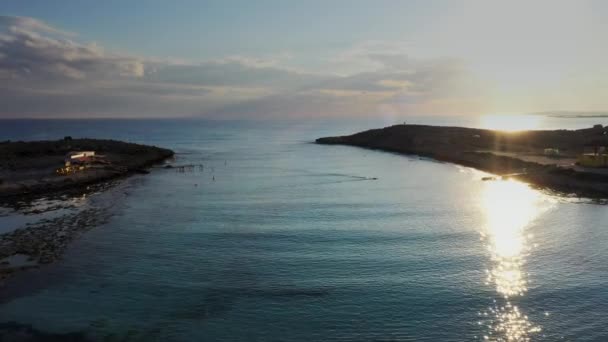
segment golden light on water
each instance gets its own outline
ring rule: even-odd
[[[480,117],[480,121],[479,124],[481,128],[506,131],[512,131],[531,130],[540,129],[541,127],[542,116],[538,115],[500,114],[488,114]]]
[[[531,334],[539,332],[543,329],[530,322],[527,316],[521,312],[518,307],[513,305],[508,301],[504,306],[490,310],[494,317],[493,325],[490,325],[491,332],[483,338],[486,340],[505,342],[524,342],[531,341]]]
[[[527,274],[524,267],[526,259],[530,252],[533,245],[531,244],[532,234],[526,230],[533,221],[549,208],[551,203],[540,193],[519,182],[509,180],[485,183],[480,199],[480,204],[485,224],[481,233],[491,256],[491,268],[487,270],[487,284],[494,287],[500,300],[495,302],[486,315],[491,317],[488,334],[483,339],[493,341],[529,341],[531,334],[540,331],[540,327],[533,324],[517,305],[512,304],[512,299],[524,296],[527,291]]]
[[[486,183],[481,198],[481,206],[485,221],[484,228],[481,234],[486,238],[487,246],[491,255],[494,267],[489,272],[489,282],[494,284],[498,293],[506,298],[517,295],[522,295],[526,290],[526,278],[522,268],[530,248],[529,240],[533,236],[526,230],[527,226],[545,210],[547,206],[542,194],[531,189],[525,184],[509,180]]]

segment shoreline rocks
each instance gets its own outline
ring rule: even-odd
[[[18,271],[34,268],[51,263],[59,259],[68,246],[70,242],[82,233],[92,228],[106,223],[111,215],[107,208],[88,208],[75,213],[71,213],[54,218],[31,223],[22,228],[0,235],[0,282]],[[22,256],[27,259],[21,261],[16,265],[10,260],[16,256]]]
[[[60,204],[71,197],[79,197],[103,192],[117,184],[114,180],[132,175],[149,173],[148,168],[173,156],[173,151],[157,147],[107,140],[81,139],[66,139],[57,141],[19,142],[0,142],[0,205],[25,215],[43,213],[49,211],[68,209],[70,204]],[[87,206],[83,208],[74,208],[59,216],[40,220],[0,235],[0,285],[8,278],[21,271],[39,267],[53,262],[60,258],[71,242],[84,232],[107,222],[111,215],[112,200],[105,200],[102,205]],[[109,167],[104,169],[87,169],[68,175],[56,174],[54,170],[62,166],[65,154],[73,150],[93,150],[102,154]],[[41,206],[35,204],[41,201],[47,203]]]

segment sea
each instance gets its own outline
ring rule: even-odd
[[[393,119],[223,120],[182,119],[0,120],[0,141],[61,139],[65,136],[115,139],[170,148],[177,153],[168,165],[195,165],[183,169],[157,166],[148,173],[111,183],[104,189],[0,208],[0,233],[75,213],[104,212],[105,218],[78,236],[58,262],[18,274],[0,287],[0,336],[14,336],[26,332],[36,340],[155,341],[608,341],[608,207],[583,198],[561,197],[515,181],[483,182],[484,172],[434,160],[345,146],[314,145],[317,137],[349,134],[363,130],[402,123],[522,129],[582,128],[608,123],[608,118],[530,118],[420,117]]]

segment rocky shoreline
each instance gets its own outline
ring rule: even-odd
[[[0,286],[8,279],[24,270],[35,269],[60,259],[72,241],[76,239],[83,233],[107,222],[111,216],[115,214],[121,197],[128,195],[128,189],[134,183],[115,180],[89,186],[83,189],[75,189],[37,198],[25,198],[21,197],[12,202],[5,202],[2,206],[4,210],[0,217],[15,216],[20,218],[14,228],[5,227],[5,232],[0,235]]]
[[[94,184],[137,173],[146,173],[145,169],[174,156],[174,152],[168,149],[112,140],[84,139],[74,139],[67,137],[61,140],[53,141],[14,142],[0,142],[0,198],[41,195],[73,188],[81,188]],[[55,170],[63,166],[65,155],[74,150],[90,150],[103,155],[107,162],[106,166],[93,169],[88,169],[68,175],[57,174]]]
[[[600,125],[590,129],[568,130],[506,132],[491,130],[456,127],[449,127],[418,125],[396,125],[380,129],[375,129],[346,136],[318,138],[315,143],[330,145],[347,145],[404,154],[421,156],[474,168],[479,170],[520,180],[542,189],[546,189],[562,195],[584,197],[601,200],[608,198],[608,169],[585,169],[575,165],[576,156],[582,153],[591,143],[602,144],[606,136],[606,130]],[[560,158],[570,158],[571,166],[557,165],[559,160],[555,158],[555,163],[544,161],[542,157],[544,148],[554,148],[564,152]]]
[[[39,267],[53,262],[60,258],[70,243],[82,233],[106,222],[112,214],[110,208],[115,202],[114,198],[104,198],[98,201],[97,205],[87,205],[81,208],[68,204],[73,198],[86,198],[90,195],[99,194],[119,183],[113,180],[139,173],[146,173],[146,169],[173,156],[173,151],[152,146],[141,145],[109,140],[77,139],[65,139],[56,141],[0,143],[0,205],[18,215],[42,215],[42,219],[31,222],[0,235],[0,283],[21,271]],[[108,160],[107,167],[92,170],[86,169],[67,175],[58,174],[54,171],[63,164],[65,152],[75,150],[97,150]],[[45,213],[54,212],[61,214],[45,218]],[[41,206],[37,203],[41,201],[46,204]]]
[[[89,208],[76,213],[64,215],[59,217],[30,224],[0,236],[0,260],[4,260],[0,264],[0,282],[16,272],[38,267],[42,265],[51,263],[59,258],[68,246],[69,242],[73,240],[81,233],[106,222],[111,214],[103,208]]]

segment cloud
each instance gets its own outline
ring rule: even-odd
[[[239,116],[254,117],[259,114],[268,117],[293,116],[311,116],[338,115],[365,116],[382,115],[389,112],[393,115],[424,114],[432,113],[449,114],[475,112],[483,110],[482,98],[480,86],[463,63],[457,60],[444,58],[428,60],[415,59],[406,54],[399,54],[395,52],[388,54],[370,50],[349,55],[356,59],[365,58],[374,64],[373,70],[344,76],[333,76],[319,82],[310,84],[293,91],[287,91],[262,98],[254,99],[225,107],[211,114],[221,116]],[[347,59],[342,58],[342,63],[348,63]]]
[[[41,26],[28,24],[24,27],[16,26],[23,21],[19,19],[0,36],[0,75],[14,79],[34,78],[38,80],[42,79],[46,80],[61,78],[79,80],[89,78],[128,77],[141,77],[144,73],[143,62],[135,58],[105,53],[101,48],[94,44],[85,45],[66,39],[44,36],[38,32],[27,30]],[[47,27],[41,24],[44,32],[48,31]]]
[[[252,81],[250,86],[243,86],[236,78],[223,80],[220,73],[233,74],[241,69],[249,70],[236,61],[226,62],[212,62],[195,65],[189,65],[136,57],[124,54],[107,52],[97,44],[85,44],[71,39],[72,35],[32,18],[0,16],[0,100],[4,104],[0,110],[0,117],[20,117],[127,116],[180,116],[189,115],[220,106],[230,101],[241,101],[270,94],[269,90]],[[259,78],[269,71],[260,72],[258,68],[266,68],[261,61],[249,61],[258,64],[250,67],[253,78]],[[277,72],[275,78],[285,78],[286,71]],[[195,78],[187,77],[191,72]]]
[[[14,16],[0,15],[0,27],[9,28],[19,28],[31,31],[43,32],[58,35],[69,37],[76,36],[76,33],[59,29],[51,26],[39,20],[30,17]]]
[[[166,82],[213,86],[251,86],[260,87],[295,88],[311,85],[330,78],[326,76],[312,73],[301,72],[279,67],[262,64],[252,64],[240,60],[228,59],[226,60],[214,61],[185,65],[158,65],[152,70],[146,73],[145,78],[150,81],[157,82]]]
[[[327,66],[341,65],[352,71],[343,73],[300,69],[288,66],[293,56],[285,52],[260,58],[236,55],[199,62],[164,60],[105,51],[99,44],[80,42],[73,33],[67,32],[33,18],[0,16],[0,99],[3,104],[0,117],[67,117],[90,116],[98,117],[123,116],[137,117],[158,116],[265,117],[355,115],[372,115],[390,111],[403,113],[425,110],[430,111],[439,103],[449,103],[452,108],[458,108],[458,96],[470,102],[467,70],[460,61],[448,59],[424,60],[413,58],[407,53],[407,46],[382,42],[364,43],[344,52],[327,62]]]
[[[186,116],[202,108],[200,99],[206,97],[208,92],[204,90],[200,92],[193,89],[185,91],[178,88],[165,89],[152,86],[143,88],[138,85],[131,86],[123,84],[119,86],[112,84],[108,87],[93,85],[81,87],[74,84],[70,86],[64,86],[57,90],[51,89],[13,87],[0,87],[3,114],[10,117],[64,117],[68,118],[97,117],[153,117]],[[209,104],[209,108],[214,108]]]

